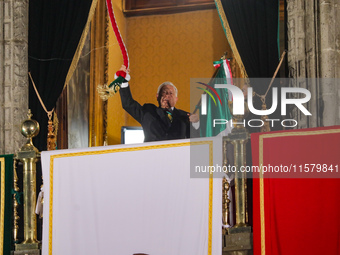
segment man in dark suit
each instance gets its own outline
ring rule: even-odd
[[[124,83],[121,85],[120,94],[123,108],[135,119],[142,125],[144,132],[145,142],[177,139],[190,138],[190,122],[198,123],[198,116],[195,114],[191,115],[190,113],[175,108],[175,105],[178,99],[177,96],[177,88],[170,82],[163,82],[158,88],[157,95],[158,107],[153,104],[144,104],[143,106],[133,99],[128,83]]]

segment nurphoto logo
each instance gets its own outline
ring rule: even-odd
[[[280,100],[281,106],[281,115],[284,116],[287,114],[286,109],[288,105],[295,105],[304,115],[308,116],[313,115],[302,105],[308,102],[311,98],[311,92],[304,88],[290,87],[281,87],[281,96]],[[245,97],[243,91],[238,87],[234,85],[230,84],[216,84],[213,86],[217,89],[227,89],[228,93],[232,93],[233,103],[233,110],[232,115],[245,115]],[[265,109],[259,110],[254,108],[253,101],[253,88],[248,86],[247,100],[247,104],[249,111],[255,115],[262,116],[269,115],[275,112],[278,106],[278,88],[273,86],[272,93],[272,104],[270,109]],[[207,115],[207,94],[201,94],[201,115]],[[292,119],[283,119],[280,124],[284,127],[294,127],[298,124],[296,120]],[[263,120],[259,119],[249,119],[248,122],[248,126],[253,127],[260,127],[264,124]],[[218,119],[213,119],[213,128],[217,125],[226,124],[230,121],[232,122],[234,120]],[[299,94],[303,97],[295,98],[288,98],[288,94],[291,93]],[[265,119],[273,126],[275,121],[281,121],[278,119]],[[244,119],[242,123],[231,123],[234,124],[242,124],[245,126],[246,123]],[[210,93],[208,93],[210,97],[214,96]],[[258,121],[257,125],[254,124]]]

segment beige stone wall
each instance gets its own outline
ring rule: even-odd
[[[306,117],[299,111],[293,111],[293,118],[298,120],[299,124],[299,128],[340,125],[340,86],[336,79],[340,79],[340,22],[340,8],[338,0],[287,0],[288,42],[288,63],[291,77],[298,78],[322,78],[322,79],[297,81],[291,85],[308,89],[312,93],[312,98],[307,105],[308,110],[312,113],[312,116]]]
[[[23,120],[27,119],[28,103],[28,15],[28,0],[1,0],[0,3],[0,89],[0,154],[11,154],[16,152],[24,143],[24,138],[20,132],[20,127]]]

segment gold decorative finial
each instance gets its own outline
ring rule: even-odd
[[[31,139],[38,135],[40,128],[39,123],[35,120],[30,118],[33,116],[30,109],[28,111],[27,117],[29,118],[22,122],[21,127],[21,132],[23,136],[27,138],[26,144],[21,148],[21,151],[33,151],[31,150],[38,152],[38,151],[34,146]]]
[[[108,98],[113,96],[113,95],[117,93],[117,92],[120,88],[118,83],[116,84],[115,82],[111,88],[105,84],[103,85],[98,85],[97,88],[98,93],[101,99],[104,101],[108,100]]]
[[[32,119],[30,118],[34,115],[31,113],[31,109],[28,109],[28,114],[27,112],[28,119]]]

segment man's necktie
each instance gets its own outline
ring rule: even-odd
[[[172,113],[168,110],[166,110],[166,114],[168,118],[170,121],[171,123],[173,119]]]

